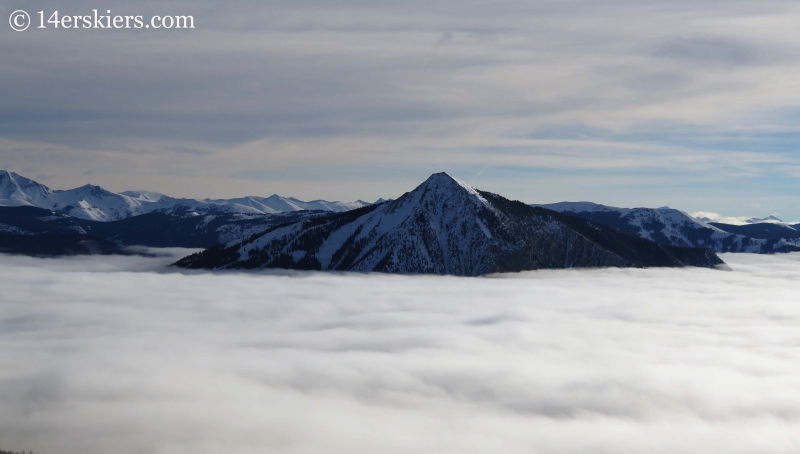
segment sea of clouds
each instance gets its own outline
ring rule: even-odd
[[[181,273],[164,268],[173,256],[46,259],[0,256],[0,450],[33,450],[36,454],[387,453],[786,453],[800,450],[800,254],[761,256],[723,254],[732,271],[697,269],[616,269],[532,272],[482,278],[306,273]]]

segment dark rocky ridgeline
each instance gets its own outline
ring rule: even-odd
[[[125,248],[102,238],[90,235],[75,233],[59,233],[35,235],[18,235],[0,232],[0,253],[18,255],[24,255],[38,257],[50,257],[80,255],[107,255],[116,254],[125,255],[130,254]]]
[[[644,267],[678,267],[682,266],[711,267],[725,263],[711,250],[706,248],[683,247],[657,243],[637,236],[624,233],[608,226],[581,218],[566,215],[550,210],[539,207],[531,207],[521,202],[509,200],[494,194],[482,192],[493,204],[509,207],[508,211],[515,212],[523,221],[526,217],[543,219],[563,225],[577,234],[608,251],[626,259],[626,263],[621,266]]]
[[[46,209],[28,206],[16,207],[0,207],[0,233],[30,236],[66,234],[85,234],[125,246],[132,246],[206,248],[219,244],[245,238],[274,226],[296,221],[320,214],[319,212],[301,211],[263,215],[259,214],[221,213],[199,215],[195,213],[178,211],[171,213],[152,212],[115,221],[104,222],[80,219]],[[31,238],[25,238],[18,241],[28,242]]]
[[[786,225],[771,223],[760,223],[737,225],[713,222],[709,222],[708,224],[726,232],[747,236],[752,238],[769,240],[790,239],[796,239],[800,238],[800,225]]]
[[[480,192],[443,173],[433,175],[417,188],[394,201],[277,227],[229,247],[217,246],[182,259],[174,265],[189,268],[223,269],[230,268],[280,268],[310,270],[370,271],[411,274],[449,274],[463,276],[474,276],[497,272],[510,272],[526,270],[588,267],[713,266],[723,263],[712,251],[661,245],[588,220],[568,216],[546,209],[533,207],[486,192]]]

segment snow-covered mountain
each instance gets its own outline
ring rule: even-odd
[[[791,226],[800,224],[800,221],[795,221],[789,222],[781,219],[774,215],[770,215],[761,218],[757,217],[741,216],[729,217],[731,216],[720,216],[719,214],[711,212],[697,212],[689,214],[699,221],[711,224],[721,224],[743,226],[753,224],[772,224],[786,226]]]
[[[769,253],[795,251],[800,250],[800,241],[795,238],[756,238],[724,230],[716,226],[692,217],[686,213],[669,207],[653,208],[618,208],[587,202],[563,202],[554,204],[534,205],[601,223],[627,233],[651,240],[661,244],[689,247],[709,247],[718,252],[736,252]]]
[[[53,191],[46,186],[12,172],[0,170],[0,205],[5,206],[39,206],[48,204]]]
[[[0,171],[0,206],[31,206],[47,209],[81,219],[100,221],[112,221],[156,211],[169,212],[192,210],[209,211],[213,207],[194,200],[186,199],[175,199],[155,193],[144,192],[126,193],[114,193],[94,184],[68,190],[53,190],[42,184],[12,172]]]
[[[745,219],[745,223],[749,224],[764,223],[768,223],[785,224],[785,222],[773,215],[768,216],[763,218],[759,218],[753,217],[746,220]]]
[[[202,200],[175,198],[151,191],[129,191],[115,193],[98,186],[88,185],[68,190],[53,190],[44,185],[15,173],[0,170],[0,206],[31,206],[51,210],[82,219],[107,222],[154,212],[183,214],[194,213],[205,215],[227,213],[268,214],[305,210],[315,210],[339,212],[370,205],[362,201],[348,203],[319,200],[307,202],[275,195],[268,197],[249,197],[234,199]]]
[[[249,213],[272,214],[282,212],[286,212],[306,210],[315,210],[337,212],[341,212],[363,207],[371,204],[359,200],[355,202],[331,202],[323,200],[315,200],[308,202],[301,201],[291,197],[283,197],[276,194],[266,198],[253,196],[231,199],[218,199],[214,200],[208,199],[203,200],[203,202],[223,207],[227,207],[236,212]]]
[[[747,236],[752,238],[765,239],[789,239],[794,240],[800,238],[800,225],[794,225],[773,223],[769,222],[739,225],[710,222],[710,225],[727,232]]]
[[[433,175],[414,190],[393,201],[341,213],[310,219],[271,230],[243,241],[221,245],[182,259],[176,265],[191,268],[246,268],[275,267],[280,268],[438,274],[473,276],[489,273],[549,268],[620,266],[712,266],[722,262],[709,250],[662,246],[595,223],[514,202],[497,195],[478,191],[443,172]]]

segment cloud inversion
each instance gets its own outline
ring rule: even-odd
[[[494,278],[423,277],[308,273],[223,274],[158,272],[167,260],[124,257],[48,260],[2,256],[0,270],[0,449],[66,454],[146,453],[440,453],[451,452],[628,453],[789,452],[800,444],[800,355],[796,349],[800,255],[723,255],[734,271],[671,269],[530,272]]]

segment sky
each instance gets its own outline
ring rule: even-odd
[[[800,447],[800,354],[798,340],[800,254],[722,254],[732,271],[693,268],[565,270],[530,272],[483,278],[314,273],[167,273],[162,266],[174,257],[151,258],[123,256],[52,259],[0,256],[0,365],[0,449],[65,454],[374,453],[526,453],[555,454],[790,453]]]
[[[181,197],[214,198],[278,194],[305,199],[353,200],[398,197],[435,172],[445,171],[478,187],[533,204],[585,200],[617,206],[669,206],[689,212],[714,212],[724,216],[766,216],[800,219],[800,128],[800,5],[795,1],[680,0],[432,1],[293,0],[289,1],[194,1],[109,0],[100,5],[90,1],[10,0],[3,2],[0,44],[0,166],[61,190],[92,183],[117,191],[147,189]],[[192,15],[195,30],[110,30],[34,28],[15,33],[4,18],[21,8],[38,20],[38,12],[85,15],[100,6],[120,15]]]

